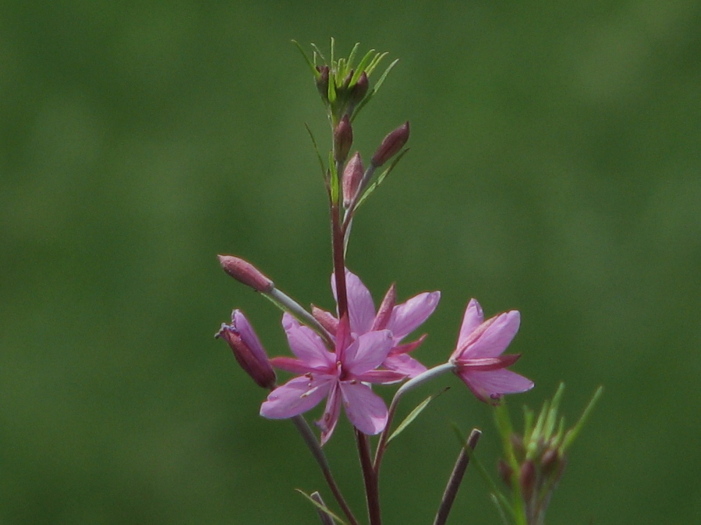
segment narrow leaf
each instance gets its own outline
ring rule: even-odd
[[[387,175],[392,171],[399,161],[410,149],[405,149],[397,155],[393,161],[388,168],[383,171],[366,189],[358,200],[355,209],[357,209],[376,188],[383,182]]]
[[[345,522],[324,505],[321,504],[314,500],[311,496],[307,494],[303,491],[299,489],[295,489],[295,491],[302,495],[313,504],[316,508],[321,510],[333,519],[337,523],[341,525],[347,525]]]
[[[565,436],[562,448],[563,451],[567,449],[577,436],[581,430],[584,424],[587,420],[596,403],[603,393],[603,386],[599,386],[583,413],[579,420],[573,428],[569,430]]]
[[[296,40],[290,41],[295,45],[302,55],[316,79],[321,75],[317,70],[314,64],[307,54],[301,46]]]
[[[323,178],[325,179],[326,169],[320,152],[316,141],[314,135],[309,127],[305,122],[305,127],[309,135],[315,150],[320,166]]]
[[[430,396],[423,401],[413,409],[410,413],[398,426],[390,436],[386,442],[389,443],[410,425],[423,410],[427,407],[429,403],[449,389],[449,387],[447,387],[437,393]]]

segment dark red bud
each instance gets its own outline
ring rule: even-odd
[[[511,488],[512,484],[512,479],[513,471],[511,467],[502,459],[500,459],[497,465],[497,469],[500,477],[504,482],[507,486]]]
[[[372,158],[371,163],[376,167],[380,167],[401,150],[408,140],[410,132],[409,126],[409,122],[407,121],[389,134],[384,138],[380,146],[376,151]]]
[[[346,159],[353,142],[353,133],[351,124],[347,115],[344,116],[334,130],[333,137],[334,135],[334,160],[339,163],[343,163]]]
[[[319,71],[320,75],[316,80],[317,88],[321,96],[325,103],[328,103],[328,97],[329,75],[329,67],[325,65],[323,66],[317,66],[317,70]]]
[[[366,73],[363,72],[356,83],[351,89],[350,96],[350,103],[354,105],[357,104],[363,100],[367,93],[369,88],[369,81]]]
[[[521,466],[519,476],[519,482],[524,499],[530,499],[534,490],[536,482],[536,471],[534,463],[530,460],[526,460]]]
[[[218,255],[220,264],[226,273],[242,283],[252,288],[258,292],[269,293],[274,287],[274,283],[251,264],[241,258],[225,255]]]

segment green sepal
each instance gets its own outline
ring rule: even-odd
[[[322,511],[332,518],[334,521],[340,525],[347,525],[345,521],[344,521],[330,510],[328,507],[316,501],[309,495],[300,489],[295,489],[295,491],[302,495],[309,501],[318,509]]]

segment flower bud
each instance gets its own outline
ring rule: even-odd
[[[327,103],[329,102],[328,97],[329,75],[329,67],[326,65],[322,66],[317,66],[317,70],[319,71],[320,75],[316,80],[317,88],[324,102]]]
[[[508,487],[512,487],[512,478],[513,470],[505,460],[500,459],[497,465],[497,469],[500,477]]]
[[[366,72],[363,72],[356,83],[351,89],[350,93],[349,102],[353,105],[355,105],[362,101],[368,91],[369,87],[369,81]]]
[[[529,500],[533,493],[535,487],[537,474],[534,463],[530,460],[526,460],[521,466],[519,474],[519,482],[524,499]]]
[[[338,163],[343,163],[346,159],[353,142],[353,131],[348,116],[345,114],[334,130],[333,134],[334,142],[334,160]]]
[[[356,152],[347,163],[343,173],[342,180],[343,203],[345,208],[348,208],[356,197],[359,186],[364,174],[364,170],[360,154]]]
[[[380,167],[401,150],[408,140],[409,136],[409,123],[408,121],[387,135],[383,140],[380,146],[376,151],[372,158],[371,163],[376,167]]]
[[[218,255],[220,264],[226,273],[242,283],[252,288],[258,292],[269,293],[274,287],[274,283],[251,264],[244,260],[234,256],[222,255]]]
[[[220,330],[214,337],[223,339],[229,344],[237,361],[241,367],[260,387],[270,389],[274,387],[276,379],[275,373],[269,362],[265,351],[252,327],[242,312],[234,310],[232,314],[232,325],[223,324]]]

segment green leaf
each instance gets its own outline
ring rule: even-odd
[[[386,52],[382,53],[377,53],[376,55],[370,63],[365,69],[366,74],[370,77],[371,74],[381,61],[381,60],[389,53]]]
[[[316,507],[328,515],[337,523],[341,525],[348,525],[344,521],[335,514],[326,506],[321,504],[314,500],[311,496],[307,494],[303,491],[299,489],[295,489],[298,493],[302,495]]]
[[[309,126],[305,123],[305,127],[309,135],[315,150],[320,166],[322,174],[322,178],[326,179],[326,168],[324,164],[323,159],[319,150],[317,143],[313,134]]]
[[[355,206],[356,210],[376,188],[383,182],[386,177],[394,168],[401,159],[410,149],[405,149],[397,155],[391,164],[365,189],[362,195],[358,200]]]
[[[328,63],[327,62],[323,54],[315,43],[311,43],[312,48],[314,49],[316,54],[318,54],[318,55],[324,63]]]
[[[347,61],[349,70],[353,68],[353,62],[360,44],[356,43],[353,47],[349,55]]]
[[[295,45],[302,55],[315,77],[315,78],[319,78],[320,74],[317,70],[314,64],[307,54],[301,46],[296,40],[290,41]]]
[[[388,75],[391,70],[399,61],[398,59],[395,59],[388,67],[377,82],[364,98],[354,111],[353,118],[361,111],[364,107],[376,94]]]
[[[449,386],[428,397],[413,409],[410,413],[398,426],[390,436],[386,442],[389,443],[409,426],[423,410],[427,407],[429,403],[449,389]]]
[[[357,67],[351,80],[351,84],[356,83],[362,73],[366,68],[369,63],[373,60],[373,57],[376,53],[374,49],[370,49],[361,60]]]
[[[564,438],[562,449],[563,453],[567,449],[577,436],[590,415],[594,407],[603,393],[603,386],[599,386],[595,392],[592,398],[582,414],[579,420],[573,428],[568,431]]]

